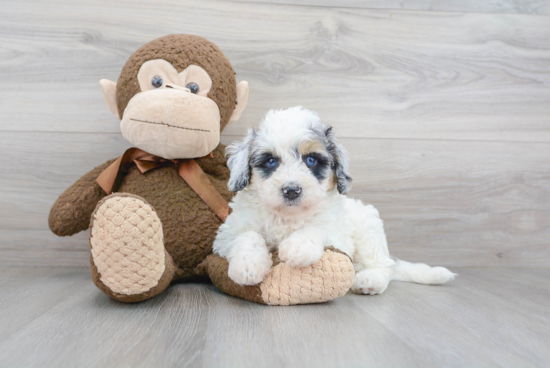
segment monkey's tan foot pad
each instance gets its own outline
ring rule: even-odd
[[[228,264],[227,260],[217,255],[212,255],[207,258],[208,273],[215,286],[225,293],[251,301],[271,305],[288,305],[318,303],[329,301],[337,298],[345,294],[353,284],[355,272],[350,257],[334,249],[327,249],[319,262],[311,266],[300,268],[292,268],[279,261],[278,256],[274,253],[274,265],[271,271],[259,285],[249,286],[236,285],[228,276]]]
[[[165,270],[166,258],[163,240],[163,231],[161,222],[153,208],[141,198],[130,194],[117,193],[104,198],[99,202],[91,218],[90,233],[91,256],[93,264],[97,269],[99,279],[112,293],[126,295],[135,295],[145,293],[157,286]]]

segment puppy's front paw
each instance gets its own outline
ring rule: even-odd
[[[390,275],[388,271],[384,269],[367,269],[357,273],[355,276],[354,282],[351,288],[352,292],[356,294],[365,294],[369,295],[382,294],[386,289],[390,281]]]
[[[280,243],[279,248],[279,258],[290,267],[305,267],[317,263],[323,255],[324,251],[323,245],[317,240],[304,235],[292,235]]]
[[[228,274],[229,278],[239,285],[256,285],[263,281],[264,279],[271,270],[272,262],[271,254],[266,253],[250,254],[250,253],[245,256],[240,256],[238,255],[232,258],[229,263]]]

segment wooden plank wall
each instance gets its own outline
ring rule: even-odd
[[[435,1],[423,0],[410,5],[403,1],[312,0],[218,1],[208,0],[128,1],[2,0],[0,8],[0,265],[88,265],[87,233],[59,239],[48,231],[47,212],[59,194],[89,169],[121,154],[129,145],[120,135],[117,122],[105,106],[97,81],[102,78],[115,80],[128,56],[145,42],[170,33],[191,33],[204,36],[219,45],[234,65],[238,80],[249,80],[251,91],[248,107],[242,119],[224,131],[224,144],[242,137],[247,128],[256,125],[269,108],[301,105],[319,112],[323,120],[333,127],[350,154],[354,186],[351,194],[378,207],[385,222],[391,250],[396,257],[450,266],[548,266],[550,252],[550,1]]]

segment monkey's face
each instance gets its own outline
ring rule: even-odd
[[[167,61],[160,59],[146,61],[141,67],[138,73],[138,81],[141,91],[132,97],[124,111],[121,123],[121,130],[124,137],[134,145],[148,152],[168,159],[183,158],[191,158],[205,156],[218,146],[220,139],[220,112],[216,103],[211,99],[207,95],[212,85],[212,80],[206,71],[199,66],[191,65],[180,73]]]
[[[206,156],[220,144],[220,134],[223,127],[239,118],[246,105],[248,94],[248,83],[244,81],[236,84],[235,73],[228,60],[214,44],[198,36],[184,35],[169,35],[150,42],[139,49],[129,58],[120,75],[118,84],[104,79],[100,81],[106,102],[113,113],[121,119],[121,130],[124,137],[136,147],[155,155],[168,159],[196,158]]]

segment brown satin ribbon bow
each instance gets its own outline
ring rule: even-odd
[[[96,181],[107,194],[111,194],[115,182],[121,167],[135,164],[142,174],[154,168],[175,164],[178,169],[178,173],[183,179],[215,213],[223,222],[227,218],[229,211],[229,205],[216,189],[212,183],[198,164],[194,159],[186,159],[168,160],[148,153],[138,148],[130,148],[99,175]],[[213,154],[211,153],[206,157],[213,158]]]

